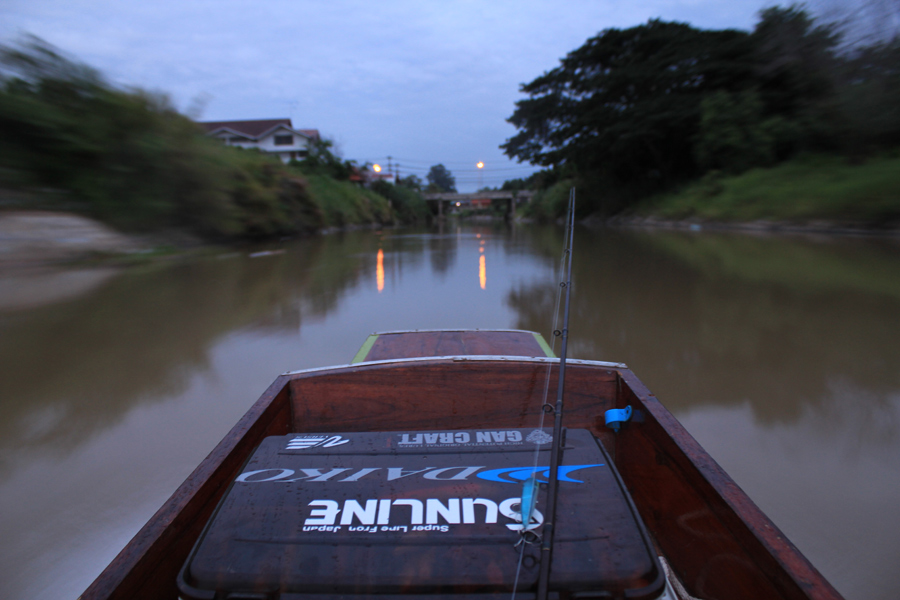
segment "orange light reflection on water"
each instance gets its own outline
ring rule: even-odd
[[[383,260],[384,258],[383,254],[383,250],[379,248],[377,255],[376,277],[377,279],[377,289],[379,293],[383,291],[385,281]]]
[[[479,258],[479,280],[481,289],[485,290],[486,284],[486,268],[485,255],[481,254]]]

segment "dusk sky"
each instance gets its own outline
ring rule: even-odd
[[[442,162],[455,174],[460,191],[474,191],[480,184],[498,186],[506,179],[527,176],[534,168],[508,160],[498,147],[516,132],[506,119],[512,114],[520,85],[557,66],[559,59],[605,28],[635,26],[653,18],[686,22],[698,27],[751,29],[760,9],[773,3],[759,0],[503,1],[484,2],[462,1],[385,0],[381,2],[278,0],[247,2],[236,0],[158,0],[150,3],[127,0],[1,0],[0,5],[0,41],[13,44],[25,34],[34,34],[71,56],[96,68],[115,84],[166,92],[181,112],[199,111],[200,120],[220,120],[291,117],[296,128],[315,128],[334,142],[343,158],[385,164],[391,155],[403,175],[414,173],[424,178],[429,166]],[[480,176],[474,165],[480,160],[487,166]]]

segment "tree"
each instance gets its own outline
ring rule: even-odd
[[[348,180],[353,173],[360,168],[355,160],[343,160],[334,150],[334,141],[322,138],[317,140],[312,144],[309,154],[302,160],[295,163],[303,172],[310,174],[323,174],[338,180]]]
[[[900,36],[889,42],[879,43],[858,49],[845,61],[839,76],[838,94],[842,120],[846,127],[844,143],[846,150],[853,154],[862,154],[880,147],[895,147],[900,144]]]
[[[423,182],[416,174],[411,174],[406,177],[398,178],[397,185],[409,188],[417,192],[421,192],[423,187]]]
[[[787,117],[795,116],[807,109],[809,105],[823,99],[832,91],[833,83],[831,73],[836,69],[834,51],[839,41],[834,26],[816,25],[815,19],[796,5],[787,8],[773,7],[763,10],[752,34],[757,62],[756,74],[761,92],[770,112]]]
[[[702,97],[711,90],[742,91],[751,85],[754,65],[750,35],[736,30],[702,31],[685,24],[651,20],[647,24],[623,30],[608,28],[565,57],[557,67],[520,88],[530,97],[517,102],[515,111],[509,120],[520,131],[501,146],[508,156],[540,165],[573,168],[578,173],[600,174],[605,179],[630,185],[657,187],[695,175],[698,171],[692,152],[693,141],[699,129]]]
[[[794,5],[787,8],[774,7],[763,10],[752,34],[756,63],[755,81],[763,104],[763,117],[779,117],[787,127],[779,130],[776,141],[778,158],[786,158],[799,151],[807,149],[830,149],[835,143],[840,119],[835,110],[836,82],[839,60],[835,53],[840,38],[835,25],[821,25],[800,6]]]
[[[696,158],[702,168],[738,173],[755,166],[762,166],[771,163],[774,157],[774,138],[772,132],[780,121],[776,118],[765,121],[761,118],[762,106],[758,93],[754,91],[731,94],[718,90],[704,99],[701,104],[701,124],[695,148]]]
[[[430,218],[430,210],[425,200],[418,191],[409,186],[401,184],[395,185],[383,180],[377,180],[371,186],[371,190],[388,199],[391,203],[396,219],[404,223],[425,222]]]
[[[448,192],[456,192],[455,179],[449,170],[443,164],[439,164],[431,167],[426,177],[429,184],[428,188],[435,191]]]
[[[306,183],[287,171],[277,158],[226,146],[206,136],[195,122],[176,112],[165,96],[138,90],[121,90],[112,86],[90,67],[66,58],[59,50],[32,36],[16,46],[0,46],[0,189],[24,189],[26,202],[52,202],[61,197],[67,210],[78,210],[122,228],[142,230],[177,227],[217,239],[227,238],[280,236],[320,228],[325,222],[320,206],[308,192]],[[63,193],[47,194],[48,189]]]

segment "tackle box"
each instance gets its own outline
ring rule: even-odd
[[[183,566],[177,581],[182,600],[348,598],[378,595],[382,597],[508,596],[516,585],[518,598],[534,597],[541,560],[540,540],[547,502],[551,431],[523,429],[295,434],[265,438],[231,484]],[[549,587],[554,597],[657,599],[665,593],[665,577],[644,527],[605,450],[588,430],[568,429],[564,437]],[[521,499],[525,483],[535,473],[538,481],[537,504],[527,525],[522,523]]]

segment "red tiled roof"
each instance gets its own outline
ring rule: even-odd
[[[294,131],[300,132],[314,140],[320,139],[320,135],[318,129],[298,129]]]
[[[212,132],[224,128],[255,138],[276,127],[282,125],[292,129],[291,119],[267,119],[265,120],[222,121],[216,122],[204,122],[198,123],[202,126],[209,132]]]
[[[320,135],[317,129],[294,129],[290,119],[269,119],[263,120],[224,121],[210,122],[198,122],[209,134],[222,129],[227,129],[251,138],[257,138],[277,127],[283,126],[308,137],[314,140],[320,139]]]

